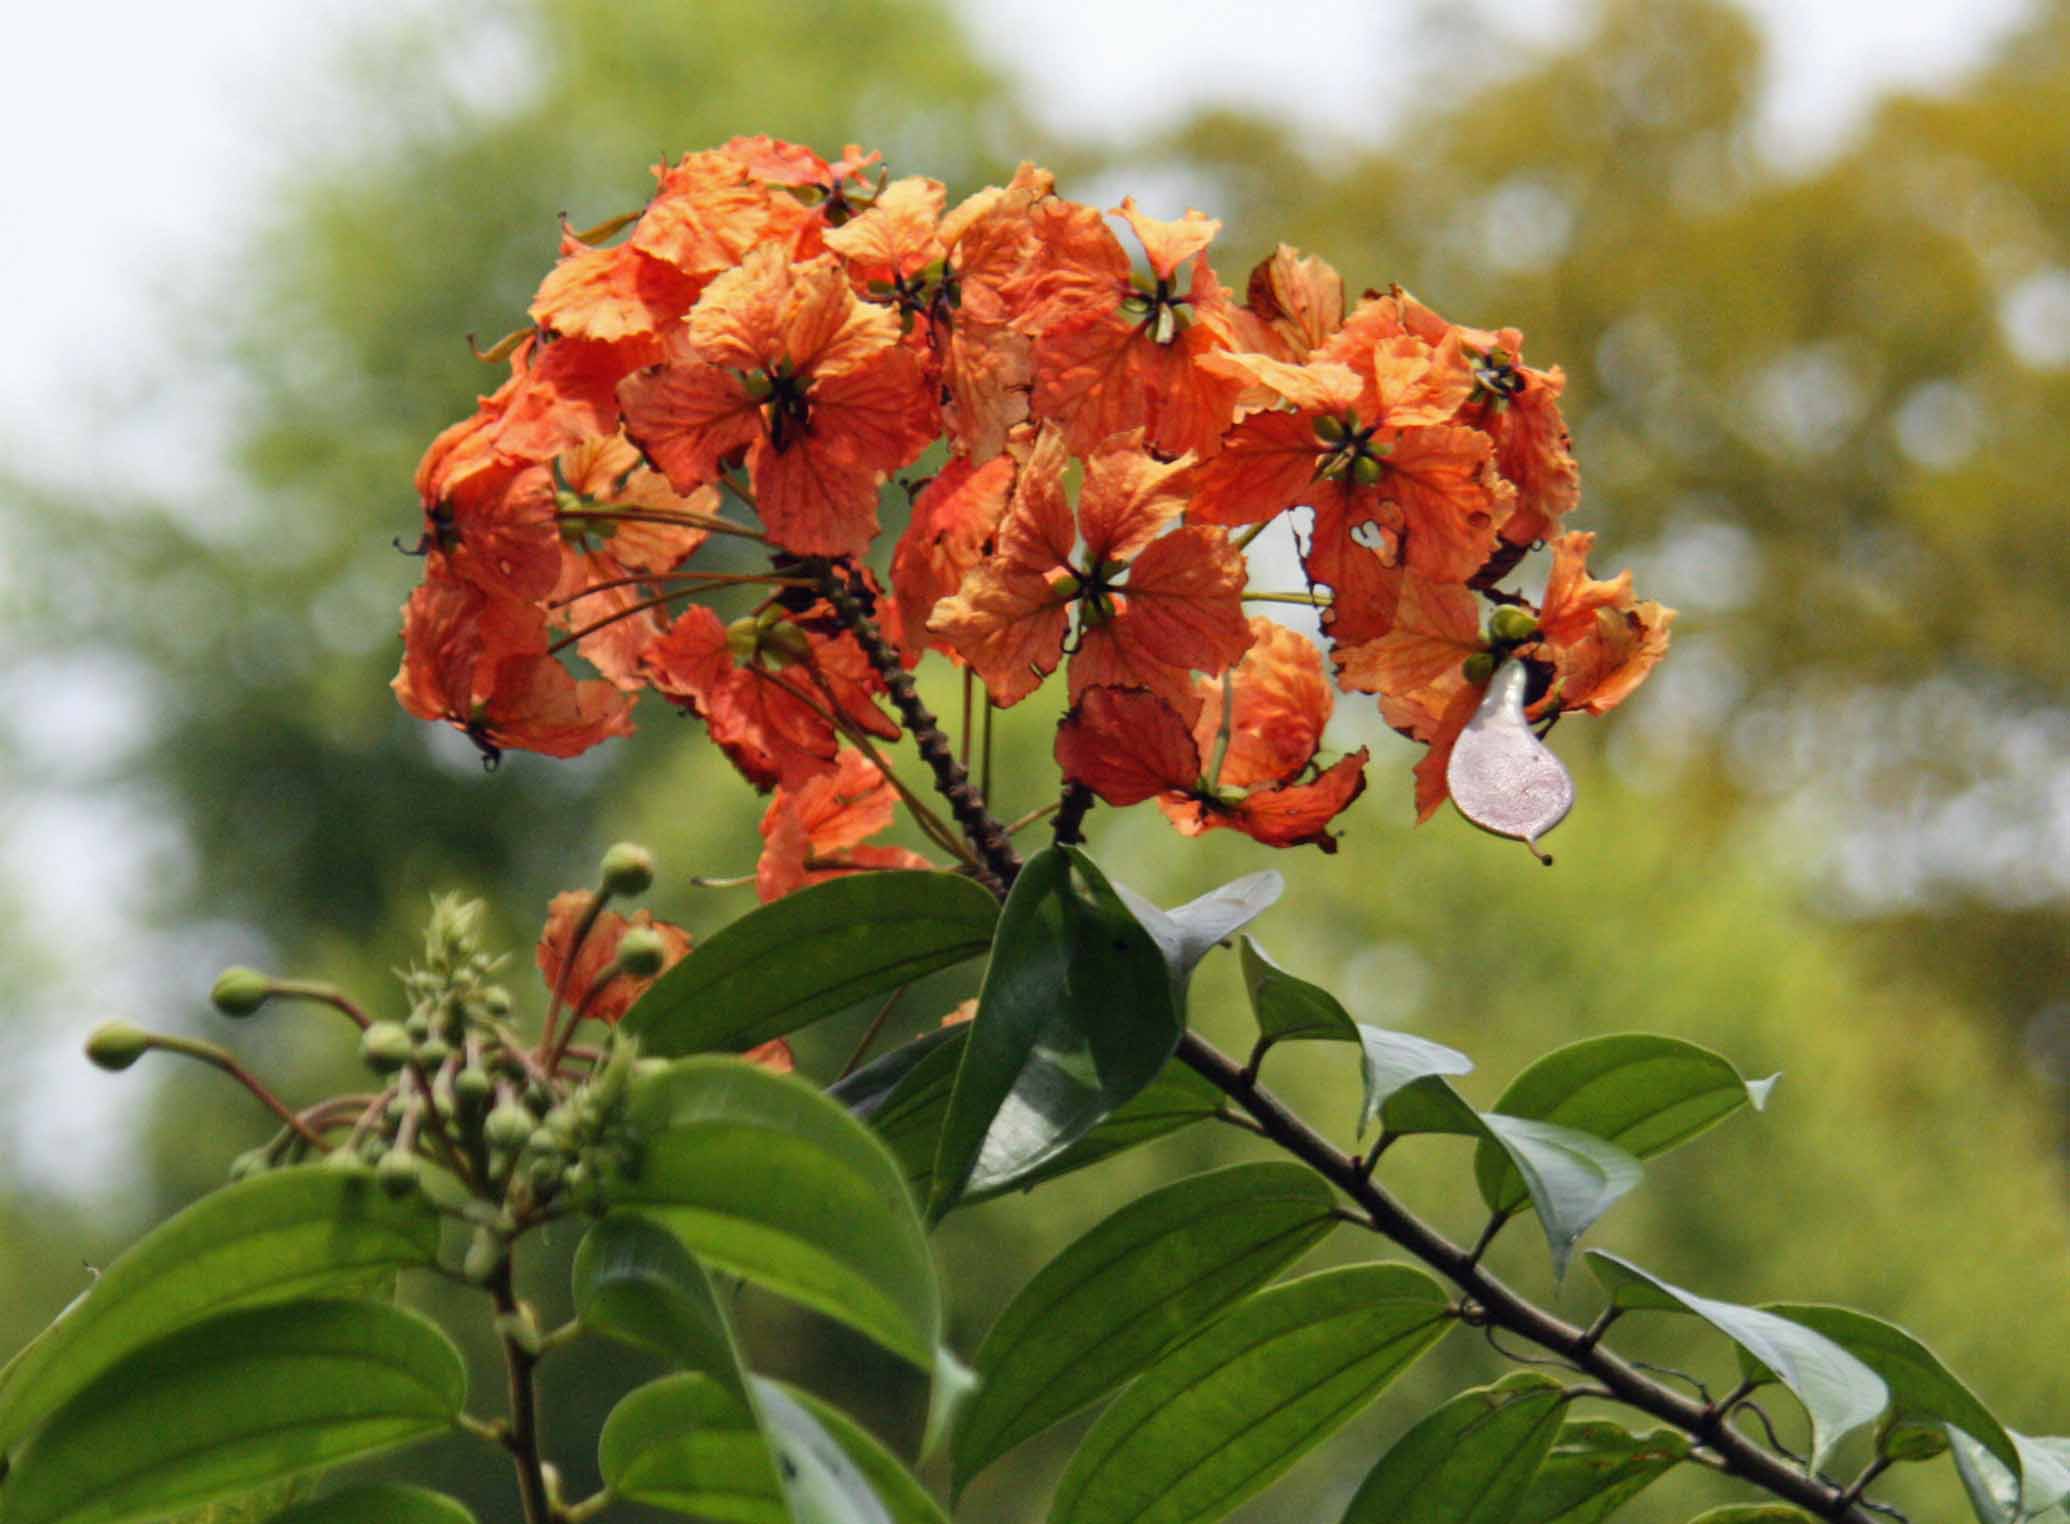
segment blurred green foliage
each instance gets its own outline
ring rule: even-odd
[[[459,338],[514,328],[556,245],[558,212],[580,227],[640,204],[654,160],[757,130],[831,149],[853,139],[966,192],[1033,156],[1065,172],[1064,192],[1176,171],[1226,227],[1216,251],[1231,283],[1280,238],[1328,257],[1357,289],[1398,280],[1457,320],[1523,326],[1534,363],[1562,363],[1600,570],[1635,565],[1643,594],[1683,606],[1676,651],[1629,713],[1556,735],[1584,790],[1551,872],[1446,818],[1411,832],[1407,748],[1385,736],[1341,854],[1288,858],[1289,899],[1255,929],[1284,965],[1335,990],[1357,1016],[1461,1046],[1483,1065],[1464,1088],[1483,1105],[1532,1056],[1571,1038],[1636,1027],[1683,1035],[1785,1079],[1770,1109],[1663,1161],[1590,1238],[1710,1296],[1846,1301],[1913,1328],[2017,1428],[2061,1430],[2060,1382],[2036,1352],[2070,1347],[2058,1096],[2020,1042],[2045,1026],[2070,946],[2061,864],[2040,854],[2070,687],[2053,629],[2070,564],[2064,505],[2070,372],[2070,7],[2057,0],[1993,68],[1947,99],[1893,101],[1838,161],[1794,180],[1766,168],[1752,145],[1760,50],[1750,22],[1709,0],[1610,4],[1589,34],[1513,76],[1452,69],[1399,142],[1316,153],[1271,120],[1213,111],[1150,143],[1043,142],[979,62],[948,4],[536,3],[451,8],[338,63],[350,121],[287,165],[235,276],[236,310],[190,322],[237,371],[240,494],[230,503],[32,502],[9,531],[53,571],[27,589],[22,660],[83,626],[146,677],[156,729],[109,787],[142,792],[191,842],[191,866],[165,888],[166,916],[255,926],[282,972],[336,979],[381,1003],[431,890],[487,894],[521,963],[552,891],[582,882],[615,836],[651,843],[665,870],[650,904],[704,934],[748,907],[748,893],[692,890],[686,877],[751,869],[759,805],[693,731],[650,700],[639,737],[574,765],[517,755],[484,777],[465,743],[407,720],[386,691],[417,520],[408,477],[423,444],[493,382]],[[1231,1132],[1177,1139],[1083,1177],[954,1216],[941,1235],[963,1349],[1031,1267],[1130,1193],[1183,1168],[1256,1152]],[[1347,1498],[1374,1449],[1448,1389],[1499,1373],[1496,1354],[1461,1339],[1245,1519],[1305,1517]],[[161,1080],[130,1206],[151,1213],[210,1184],[261,1126],[220,1122],[221,1088]],[[910,1438],[913,1392],[859,1341],[754,1302],[747,1320],[770,1368],[801,1374]],[[113,1253],[135,1221],[55,1232],[50,1202],[0,1202],[10,1348],[77,1289],[59,1263]],[[1247,842],[1180,839],[1142,812],[1093,816],[1092,848],[1113,875],[1169,903],[1265,863]],[[1464,1148],[1433,1141],[1389,1155],[1385,1177],[1459,1235],[1476,1231]],[[1267,1074],[1322,1125],[1347,1136],[1358,1098],[1352,1067],[1330,1050],[1275,1054]],[[344,1077],[349,1035],[301,1013],[271,1019],[254,1055],[302,1086]],[[1051,710],[1000,716],[998,799],[1007,816],[1046,801]],[[1012,1457],[973,1490],[966,1517],[1031,1518],[1061,1459],[1054,1443]],[[555,1369],[557,1422],[579,1437],[625,1378],[623,1359]],[[1494,1251],[1503,1274],[1585,1316],[1585,1275],[1555,1292],[1530,1229],[1514,1226]],[[1195,1016],[1226,1047],[1247,1042],[1235,970],[1208,965]],[[499,1508],[503,1481],[456,1443],[413,1470]],[[900,1009],[906,1032],[930,1025],[972,982],[935,978]],[[1728,1367],[1662,1324],[1658,1356],[1729,1385]],[[838,1069],[862,1012],[800,1044],[814,1073]],[[1922,1519],[1956,1507],[1948,1485],[1893,1492]],[[1837,892],[1798,871],[1822,857],[1855,865]],[[959,712],[956,679],[927,675],[938,712]],[[580,1442],[559,1457],[579,1488],[591,1467]]]

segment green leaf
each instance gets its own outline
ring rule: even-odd
[[[827,1094],[859,1118],[874,1121],[890,1098],[917,1067],[944,1047],[958,1048],[968,1034],[964,1024],[937,1027],[891,1050],[827,1086]],[[953,1076],[953,1062],[948,1070]]]
[[[1849,1308],[1818,1304],[1770,1303],[1762,1309],[1817,1331],[1858,1358],[1887,1383],[1891,1411],[1898,1420],[1951,1424],[1967,1432],[2016,1475],[2020,1472],[2019,1453],[2011,1436],[1973,1394],[1931,1351],[1901,1328]],[[1741,1365],[1748,1380],[1772,1379],[1774,1375],[1742,1349]]]
[[[473,1512],[453,1497],[422,1488],[392,1481],[351,1486],[272,1517],[269,1524],[477,1524]]]
[[[1100,1417],[1069,1464],[1050,1517],[1053,1524],[1207,1524],[1265,1487],[1352,1416],[1447,1331],[1454,1321],[1444,1289],[1421,1271],[1394,1264],[1365,1264],[1324,1271],[1256,1294],[1165,1356],[1128,1387]]]
[[[756,1376],[751,1380],[796,1524],[947,1524],[944,1513],[915,1477],[868,1432],[844,1413],[807,1392]]]
[[[1724,1058],[1692,1043],[1653,1034],[1623,1034],[1581,1041],[1542,1057],[1517,1076],[1492,1108],[1503,1115],[1553,1122],[1598,1137],[1640,1160],[1657,1156],[1700,1134],[1745,1105],[1761,1106],[1774,1079],[1751,1084]],[[1476,1157],[1476,1173],[1483,1198],[1495,1211],[1512,1211],[1525,1200],[1526,1190],[1513,1165],[1500,1151],[1484,1143]]]
[[[1074,849],[1051,847],[1029,859],[1009,893],[943,1125],[929,1203],[929,1216],[936,1221],[967,1192],[988,1190],[1019,1181],[1066,1150],[1152,1081],[1171,1056],[1183,1029],[1179,1000],[1163,954],[1088,857]]]
[[[1284,876],[1275,870],[1262,870],[1234,880],[1179,907],[1165,911],[1121,884],[1113,890],[1156,944],[1164,957],[1183,1010],[1183,997],[1192,972],[1209,951],[1239,931],[1280,898],[1285,890]],[[1089,865],[1083,854],[1073,849],[1074,855]]]
[[[436,1326],[384,1302],[334,1301],[279,1302],[239,1309],[182,1329],[122,1358],[76,1394],[19,1452],[0,1492],[0,1515],[12,1524],[110,1524],[152,1518],[387,1448],[448,1428],[465,1399],[466,1373],[460,1354]]]
[[[741,1050],[787,1033],[940,969],[976,956],[989,947],[998,917],[998,902],[972,880],[944,873],[894,871],[847,874],[804,889],[760,908],[715,933],[660,977],[626,1014],[620,1028],[640,1038],[644,1054],[663,1057],[717,1050]]]
[[[1022,1178],[988,1190],[967,1192],[960,1204],[972,1204],[1012,1190],[1025,1189],[1100,1162],[1107,1157],[1212,1116],[1222,1109],[1223,1096],[1212,1084],[1175,1059],[1166,1063],[1151,1084],[1057,1157]],[[891,1148],[916,1195],[924,1199],[929,1193],[942,1129],[969,1028],[965,1025],[947,1029],[949,1040],[931,1043],[925,1053],[906,1065],[891,1088],[859,1111]],[[828,1093],[846,1099],[838,1085]]]
[[[162,1336],[236,1306],[357,1289],[370,1274],[435,1262],[441,1232],[437,1213],[417,1194],[395,1199],[380,1190],[371,1172],[307,1167],[274,1171],[227,1186],[179,1212],[124,1252],[74,1304],[0,1375],[0,1451],[5,1451],[81,1388],[123,1356]]]
[[[1177,1182],[1122,1208],[1044,1267],[1001,1314],[976,1356],[980,1386],[955,1435],[955,1490],[1014,1446],[1111,1391],[1310,1249],[1334,1227],[1334,1197],[1328,1186],[1304,1166],[1269,1161],[1239,1165]]]
[[[1459,1051],[1425,1039],[1355,1022],[1336,999],[1326,991],[1281,969],[1249,936],[1239,939],[1239,952],[1254,1014],[1265,1043],[1294,1040],[1350,1041],[1360,1045],[1364,1094],[1358,1130],[1362,1136],[1395,1093],[1427,1076],[1471,1073],[1473,1062]]]
[[[759,1377],[751,1379],[754,1408],[701,1373],[664,1378],[632,1392],[611,1411],[600,1436],[599,1463],[606,1485],[621,1499],[732,1524],[940,1524],[942,1512],[904,1468],[853,1421],[810,1395]]]
[[[673,1233],[634,1212],[611,1213],[591,1228],[577,1249],[572,1272],[574,1310],[586,1327],[656,1352],[679,1366],[709,1374],[737,1394],[746,1390],[729,1322],[713,1293],[706,1274]]]
[[[1598,1278],[1618,1308],[1688,1313],[1705,1320],[1773,1373],[1804,1405],[1812,1427],[1812,1470],[1821,1468],[1834,1445],[1847,1434],[1873,1420],[1885,1409],[1889,1393],[1882,1378],[1869,1366],[1823,1334],[1768,1311],[1704,1298],[1675,1286],[1614,1255],[1594,1249],[1587,1255]]]
[[[1440,1075],[1425,1075],[1395,1090],[1380,1109],[1387,1131],[1398,1133],[1445,1133],[1474,1137],[1506,1158],[1526,1192],[1515,1204],[1503,1209],[1484,1192],[1484,1199],[1498,1217],[1505,1217],[1527,1201],[1537,1211],[1557,1278],[1563,1278],[1578,1238],[1643,1177],[1639,1163],[1618,1146],[1584,1132],[1545,1121],[1474,1111]]]
[[[1955,1466],[1980,1524],[2016,1524],[2020,1520],[2040,1518],[2070,1499],[2070,1439],[2036,1438],[2006,1430],[2021,1462],[2017,1470],[2006,1468],[1988,1447],[1967,1432],[1951,1425],[1948,1430]]]
[[[639,1210],[663,1225],[704,1262],[782,1293],[861,1331],[923,1370],[931,1368],[940,1334],[940,1299],[926,1237],[894,1157],[865,1126],[806,1083],[729,1058],[682,1059],[633,1080],[625,1115],[636,1144],[604,1172],[600,1183],[607,1203]]]
[[[1641,1436],[1607,1421],[1585,1420],[1565,1423],[1513,1515],[1509,1524],[1599,1524],[1659,1477],[1688,1458],[1691,1448],[1685,1434],[1661,1427]]]
[[[1336,998],[1327,991],[1282,969],[1252,937],[1239,937],[1238,949],[1242,972],[1260,1034],[1268,1043],[1289,1040],[1357,1040],[1357,1025]]]
[[[611,1410],[599,1435],[599,1469],[606,1485],[618,1499],[732,1524],[792,1524],[773,1462],[754,1413],[745,1401],[700,1372],[666,1377],[633,1390]]]
[[[1345,1512],[1343,1524],[1510,1524],[1519,1502],[1554,1442],[1568,1397],[1563,1384],[1535,1373],[1519,1372],[1492,1385],[1466,1391],[1437,1408],[1402,1436],[1369,1472]]]
[[[1706,1511],[1689,1524],[1817,1524],[1817,1519],[1790,1504],[1758,1504],[1729,1505]]]

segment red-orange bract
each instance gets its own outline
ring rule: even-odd
[[[1387,723],[1431,750],[1416,770],[1419,817],[1444,800],[1444,761],[1498,657],[1530,664],[1535,715],[1605,712],[1631,693],[1665,651],[1672,612],[1586,570],[1592,537],[1563,530],[1580,485],[1560,412],[1565,376],[1525,364],[1520,332],[1453,324],[1396,286],[1354,301],[1327,263],[1281,244],[1234,293],[1209,263],[1222,225],[1194,209],[1159,218],[1127,199],[1110,212],[1062,198],[1037,166],[956,202],[938,180],[892,176],[853,144],[838,159],[758,136],[657,167],[655,194],[616,238],[563,232],[501,384],[433,442],[418,473],[426,580],[410,600],[397,693],[412,713],[455,725],[492,756],[509,747],[567,756],[631,728],[631,705],[649,687],[697,717],[751,784],[780,791],[764,822],[763,895],[783,894],[825,874],[911,858],[860,843],[887,823],[894,795],[852,743],[898,740],[886,675],[934,659],[960,665],[994,705],[1021,703],[1062,666],[1069,676],[1056,753],[1065,775],[1116,805],[1156,797],[1180,831],[1235,828],[1271,844],[1335,846],[1330,828],[1363,787],[1364,749],[1336,757],[1324,745],[1331,685],[1315,644],[1247,611],[1249,537],[1282,514],[1297,513],[1306,588],[1274,591],[1317,605],[1337,685],[1374,696]],[[900,472],[912,509],[881,590],[874,579],[881,495]],[[1555,549],[1542,608],[1504,586],[1531,548]],[[759,544],[760,564],[712,560],[717,537]],[[862,590],[870,628],[829,591],[829,575]],[[1484,625],[1490,606],[1518,609],[1498,640]]]

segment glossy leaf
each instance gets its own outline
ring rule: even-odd
[[[758,1407],[777,1458],[777,1466],[797,1524],[947,1524],[944,1513],[915,1477],[867,1431],[841,1411],[806,1392],[763,1378],[752,1378]]]
[[[1058,1156],[1022,1178],[991,1189],[966,1192],[961,1204],[972,1204],[1012,1190],[1025,1189],[1099,1162],[1111,1155],[1205,1119],[1221,1110],[1225,1099],[1214,1086],[1175,1059],[1166,1063],[1152,1083]],[[951,1041],[932,1045],[864,1114],[892,1150],[915,1193],[924,1199],[931,1189],[935,1159],[968,1027],[950,1028]]]
[[[1212,949],[1245,927],[1284,894],[1285,878],[1276,870],[1262,870],[1231,881],[1179,907],[1164,910],[1122,885],[1113,885],[1116,894],[1160,949],[1181,999],[1195,967]]]
[[[1983,1404],[1922,1344],[1897,1326],[1848,1308],[1818,1304],[1772,1303],[1762,1309],[1814,1330],[1848,1351],[1880,1376],[1888,1387],[1890,1410],[1898,1420],[1950,1424],[1965,1431],[2017,1475],[2020,1469],[2019,1452],[2012,1438]],[[1740,1356],[1743,1373],[1752,1380],[1773,1379],[1773,1373],[1742,1349]]]
[[[1813,1516],[1791,1505],[1772,1503],[1728,1505],[1709,1510],[1693,1519],[1689,1524],[1818,1524]]]
[[[1563,1423],[1553,1446],[1514,1511],[1509,1524],[1600,1524],[1630,1499],[1690,1455],[1689,1440],[1677,1430],[1661,1428],[1640,1436],[1607,1421],[1588,1420]]]
[[[1252,937],[1239,937],[1238,948],[1242,972],[1260,1034],[1268,1043],[1289,1040],[1357,1041],[1357,1024],[1337,999],[1327,991],[1282,969]]]
[[[637,1213],[618,1212],[593,1225],[579,1245],[572,1270],[574,1308],[585,1327],[654,1351],[678,1366],[708,1374],[737,1394],[745,1390],[730,1324],[711,1289],[707,1275],[673,1233]]]
[[[1980,1524],[2016,1524],[2019,1520],[2038,1519],[2070,1501],[2070,1440],[2055,1438],[2038,1439],[2006,1430],[2021,1462],[2017,1471],[2007,1468],[1982,1441],[1952,1425],[1948,1430],[1955,1467]]]
[[[802,1081],[725,1058],[684,1059],[634,1079],[626,1113],[629,1129],[638,1140],[602,1177],[607,1203],[637,1209],[669,1229],[702,1262],[780,1292],[859,1330],[925,1371],[933,1362],[940,1326],[939,1298],[929,1247],[897,1162],[878,1139],[834,1102]]]
[[[1335,1225],[1333,1192],[1312,1171],[1292,1163],[1249,1163],[1186,1179],[1147,1195],[1109,1217],[1044,1267],[1002,1312],[975,1358],[980,1385],[957,1431],[955,1446],[955,1490],[1013,1446],[1106,1395],[1318,1243]]]
[[[420,1487],[394,1482],[378,1482],[348,1487],[272,1516],[268,1524],[476,1524],[476,1515],[456,1498]]]
[[[1819,1469],[1840,1438],[1875,1419],[1887,1405],[1888,1389],[1874,1370],[1823,1334],[1771,1312],[1705,1298],[1675,1286],[1614,1255],[1592,1249],[1588,1257],[1599,1280],[1619,1308],[1689,1313],[1706,1321],[1768,1369],[1799,1399],[1812,1421],[1812,1469]]]
[[[1516,1077],[1492,1108],[1505,1115],[1553,1122],[1599,1137],[1643,1161],[1686,1142],[1746,1105],[1762,1106],[1774,1079],[1749,1083],[1724,1057],[1691,1043],[1655,1034],[1622,1034],[1587,1040],[1566,1046],[1536,1061]],[[1524,1201],[1525,1188],[1501,1152],[1485,1145],[1476,1153],[1476,1172],[1483,1198],[1493,1210],[1513,1210]]]
[[[762,1378],[752,1378],[753,1407],[700,1373],[665,1378],[635,1390],[613,1408],[600,1435],[599,1462],[606,1485],[623,1500],[732,1524],[942,1524],[942,1512],[904,1468],[854,1422],[812,1396]]]
[[[459,1353],[435,1325],[386,1303],[333,1300],[278,1302],[233,1311],[188,1327],[125,1356],[79,1392],[16,1454],[0,1493],[0,1514],[11,1524],[108,1524],[163,1516],[281,1478],[327,1467],[446,1429],[465,1401],[466,1373]]]
[[[1065,1471],[1050,1518],[1053,1524],[1207,1524],[1265,1487],[1354,1415],[1453,1324],[1445,1290],[1424,1273],[1401,1265],[1365,1264],[1322,1272],[1255,1294],[1144,1372],[1101,1415]]]
[[[274,1171],[227,1186],[179,1212],[124,1252],[72,1306],[0,1375],[0,1453],[6,1450],[51,1412],[121,1357],[165,1335],[242,1304],[356,1290],[373,1274],[435,1262],[440,1236],[439,1216],[420,1195],[392,1198],[379,1188],[371,1172],[307,1167]]]
[[[965,1024],[937,1027],[885,1053],[827,1086],[827,1094],[859,1118],[873,1121],[889,1099],[915,1069],[932,1054],[945,1047],[959,1049],[967,1034]]]
[[[1051,847],[1030,858],[1010,891],[944,1120],[928,1210],[937,1221],[966,1191],[989,1190],[1018,1181],[1055,1158],[1152,1082],[1175,1048],[1183,1028],[1177,993],[1164,955],[1090,860],[1074,849]]]
[[[716,1050],[744,1050],[986,951],[998,917],[997,901],[973,881],[950,874],[898,871],[848,874],[816,884],[762,907],[710,936],[660,978],[626,1014],[620,1028],[639,1037],[647,1056],[673,1056]]]
[[[1386,1452],[1367,1475],[1344,1514],[1344,1524],[1511,1524],[1516,1508],[1558,1435],[1568,1391],[1559,1381],[1523,1371],[1494,1384],[1461,1393],[1419,1421]]]
[[[1262,1039],[1268,1043],[1293,1040],[1345,1041],[1359,1044],[1364,1093],[1358,1131],[1361,1135],[1368,1130],[1394,1093],[1427,1076],[1471,1073],[1473,1062],[1462,1053],[1432,1041],[1354,1021],[1336,999],[1326,991],[1281,969],[1252,938],[1242,937],[1238,944],[1245,980]]]

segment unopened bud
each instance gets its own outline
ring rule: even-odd
[[[255,1014],[275,991],[274,981],[266,975],[250,967],[232,966],[221,971],[211,989],[210,999],[217,1010],[226,1016],[241,1017]]]
[[[498,1104],[489,1112],[483,1123],[483,1137],[492,1148],[514,1152],[522,1148],[531,1135],[537,1121],[527,1107],[511,1102]]]
[[[606,891],[614,895],[634,896],[644,893],[653,883],[654,865],[651,853],[645,847],[629,842],[620,842],[610,847],[604,855],[601,865],[601,882]]]
[[[128,1023],[108,1022],[96,1027],[86,1040],[85,1052],[90,1061],[99,1067],[110,1072],[124,1071],[153,1046],[152,1034]]]
[[[1542,630],[1538,617],[1528,609],[1513,605],[1504,605],[1496,609],[1490,617],[1488,626],[1491,637],[1499,643],[1516,644],[1535,638]]]
[[[420,1182],[421,1166],[416,1154],[400,1148],[391,1150],[383,1156],[376,1167],[376,1178],[385,1192],[393,1197],[400,1198],[408,1195],[417,1189]]]
[[[482,1068],[472,1066],[460,1069],[454,1076],[452,1083],[452,1094],[457,1101],[469,1110],[478,1110],[487,1100],[493,1090],[493,1082],[487,1072]]]
[[[435,1069],[444,1063],[452,1052],[452,1046],[442,1037],[434,1035],[415,1045],[413,1055],[418,1063],[427,1070]]]
[[[1372,486],[1378,483],[1384,471],[1381,461],[1370,455],[1360,454],[1353,463],[1351,473],[1354,482],[1360,486]]]
[[[1462,666],[1462,675],[1468,683],[1476,687],[1484,685],[1492,678],[1496,663],[1493,653],[1486,651],[1478,651],[1466,658]]]
[[[361,1039],[361,1057],[369,1068],[379,1074],[392,1074],[407,1066],[412,1056],[413,1044],[409,1033],[402,1024],[389,1021],[378,1021],[370,1024],[363,1032]]]
[[[666,945],[659,932],[650,927],[634,926],[625,932],[620,941],[616,957],[616,966],[619,971],[635,978],[648,978],[660,973],[666,958]]]

